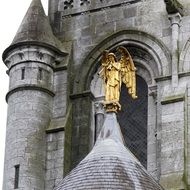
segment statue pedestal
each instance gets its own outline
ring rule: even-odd
[[[104,105],[104,107],[107,113],[108,112],[115,112],[116,113],[121,110],[121,106],[118,101],[112,101],[106,102],[105,100]]]

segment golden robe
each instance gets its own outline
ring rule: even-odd
[[[121,64],[118,62],[110,62],[106,69],[106,75],[105,79],[106,87],[105,96],[105,100],[106,102],[113,101],[119,101],[120,92],[121,82]]]

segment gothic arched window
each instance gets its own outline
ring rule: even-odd
[[[116,115],[118,115],[118,119],[126,145],[130,150],[137,158],[141,163],[144,167],[147,167],[147,120],[148,98],[148,87],[144,79],[137,75],[137,93],[138,99],[134,100],[131,97],[127,92],[126,88],[123,83],[120,98],[120,103],[122,106],[122,110]]]

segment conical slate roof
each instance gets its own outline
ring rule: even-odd
[[[90,189],[93,190],[97,189],[105,190],[110,189],[119,190],[163,190],[163,188],[151,177],[140,163],[129,150],[125,147],[123,143],[123,139],[118,122],[117,121],[115,113],[108,113],[105,120],[104,125],[101,131],[98,139],[94,147],[90,153],[79,163],[77,167],[72,170],[60,183],[54,190],[69,190],[73,189],[78,190]]]
[[[53,34],[51,26],[50,26],[48,18],[45,13],[42,5],[41,0],[32,0],[32,1],[24,18],[15,36],[11,45],[5,50],[4,54],[8,51],[16,46],[25,44],[29,45],[32,44],[36,44],[52,48],[61,53],[62,51],[61,43],[59,42]]]

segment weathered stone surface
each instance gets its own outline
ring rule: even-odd
[[[47,134],[46,141],[47,139],[46,157],[47,155],[46,162],[46,173],[45,186],[45,190],[51,190],[56,186],[58,181],[59,181],[63,178],[64,174],[63,173],[64,155],[64,131],[59,131],[61,132],[51,133]]]
[[[62,171],[66,173],[86,156],[90,150],[95,140],[95,115],[93,101],[99,101],[98,95],[102,96],[101,87],[97,81],[95,100],[83,95],[90,90],[91,82],[95,76],[100,65],[101,52],[106,49],[114,51],[118,46],[123,45],[129,49],[137,68],[137,74],[145,80],[148,86],[147,147],[147,169],[157,180],[161,178],[161,182],[167,190],[176,189],[188,189],[190,184],[190,152],[188,148],[190,144],[189,124],[190,102],[189,94],[190,68],[190,2],[186,0],[177,0],[183,7],[183,16],[180,23],[170,22],[167,14],[181,12],[174,0],[165,1],[161,0],[129,0],[111,0],[81,1],[73,1],[73,7],[69,7],[65,0],[59,0],[49,1],[49,13],[50,25],[39,0],[34,0],[27,13],[13,42],[13,46],[6,51],[3,57],[5,63],[10,70],[8,73],[10,77],[10,88],[12,92],[7,95],[8,105],[7,137],[6,144],[7,144],[5,165],[10,175],[7,185],[8,190],[14,186],[14,166],[19,163],[31,162],[31,166],[24,164],[24,170],[20,169],[20,189],[26,189],[23,184],[33,188],[50,189],[61,179]],[[60,52],[64,48],[68,48],[71,43],[72,48],[69,59],[58,59],[54,51]],[[32,182],[26,176],[27,172],[26,167],[31,170],[32,175],[37,176]],[[60,139],[56,139],[59,134],[64,138],[64,126],[65,128],[65,143]],[[42,179],[47,175],[46,188],[42,186]],[[40,80],[40,72],[38,68],[42,69],[42,75],[44,80]],[[41,164],[48,170],[46,175],[42,169]],[[17,48],[11,49],[15,44],[23,44]],[[24,81],[22,77],[22,68],[25,68],[24,75]],[[65,156],[56,159],[56,155],[61,156],[64,152]],[[57,43],[55,36],[64,44]],[[36,44],[28,46],[30,40]],[[172,30],[173,23],[177,29]],[[75,94],[74,98],[70,98],[71,94]],[[51,47],[48,51],[45,46]],[[60,163],[64,160],[64,166]],[[36,15],[38,19],[33,20]],[[40,168],[38,172],[36,168]]]
[[[36,91],[32,91],[26,90],[27,91],[17,92],[13,94],[9,97],[9,101],[8,114],[10,114],[7,125],[7,135],[8,141],[6,142],[5,165],[4,180],[4,184],[3,189],[6,190],[10,189],[14,189],[14,166],[20,164],[20,177],[19,187],[36,188],[44,188],[44,177],[45,173],[44,168],[45,166],[46,156],[45,129],[49,124],[51,114],[52,104],[52,97],[45,93]],[[17,98],[19,100],[17,103]]]
[[[70,169],[77,165],[82,158],[84,158],[91,148],[92,144],[91,140],[89,139],[91,136],[92,135],[90,130],[91,120],[91,114],[92,105],[91,101],[92,101],[91,93],[87,93],[86,95],[84,94],[85,98],[80,95],[72,96],[73,101],[72,102],[72,119],[73,117],[72,126],[72,149],[76,150],[77,151],[72,151],[70,159],[72,164]]]

